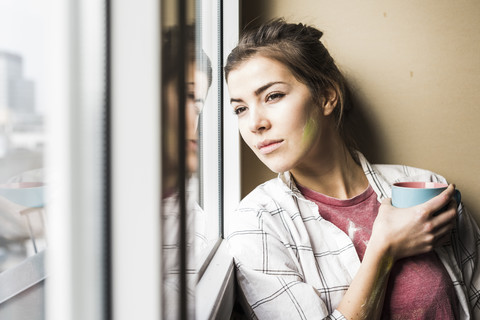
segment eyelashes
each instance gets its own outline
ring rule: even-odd
[[[274,92],[265,96],[264,100],[266,104],[270,103],[274,103],[278,101],[283,98],[286,94],[284,93],[278,92]],[[244,106],[237,106],[239,107],[234,107],[233,113],[238,116],[239,115],[240,115],[248,109],[248,107]]]
[[[246,110],[246,107],[238,107],[234,109],[233,112],[235,115],[239,115]]]
[[[266,96],[266,102],[270,102],[273,101],[278,100],[285,96],[285,94],[277,92],[273,92],[275,93],[272,93]]]

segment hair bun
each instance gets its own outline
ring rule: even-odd
[[[309,26],[305,26],[307,30],[307,31],[310,35],[314,37],[318,40],[320,40],[322,38],[323,34],[323,32],[313,27]]]

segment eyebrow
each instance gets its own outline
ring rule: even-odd
[[[270,82],[262,86],[255,90],[254,94],[257,96],[258,96],[272,86],[278,84],[285,84],[285,82],[279,81],[272,81],[274,82]],[[235,102],[243,102],[243,100],[242,99],[238,99],[232,98],[231,100],[230,98],[230,103]]]

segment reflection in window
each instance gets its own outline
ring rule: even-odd
[[[0,204],[0,271],[4,271],[17,265],[27,257],[42,250],[45,246],[44,235],[43,188],[44,181],[43,164],[44,138],[43,106],[41,99],[41,54],[36,49],[42,34],[39,13],[32,15],[35,5],[30,6],[23,2],[2,6],[0,12]],[[27,15],[31,16],[29,25],[21,23]]]
[[[174,12],[178,10],[178,22],[170,15],[162,21],[162,125],[162,215],[163,313],[166,318],[172,318],[178,315],[193,318],[195,286],[199,275],[197,270],[208,262],[208,257],[219,237],[219,169],[218,151],[219,145],[218,110],[219,106],[218,85],[219,78],[217,72],[212,71],[218,66],[217,47],[218,30],[215,22],[217,10],[197,3],[197,14],[193,14],[194,1],[163,1],[164,8],[163,12]],[[210,14],[206,17],[198,14],[204,9]]]
[[[162,173],[162,221],[163,307],[163,314],[166,319],[174,318],[182,312],[188,312],[190,319],[193,308],[193,299],[191,287],[195,285],[194,281],[194,271],[191,265],[194,246],[192,235],[192,230],[195,214],[194,210],[197,203],[195,184],[193,177],[197,169],[196,137],[195,122],[200,110],[195,110],[195,87],[193,74],[194,54],[194,26],[177,26],[166,27],[163,33],[162,62]],[[180,42],[187,39],[185,43]]]
[[[43,150],[44,141],[43,128],[43,116],[36,110],[35,101],[35,82],[27,78],[24,69],[24,61],[22,54],[5,51],[0,51],[0,220],[0,270],[3,271],[12,267],[44,247],[43,226]]]
[[[41,49],[43,20],[41,5],[33,1],[8,2],[2,1],[0,5],[0,288],[0,318],[43,318],[43,293],[37,294],[43,287],[44,271],[44,250],[46,246],[44,196],[44,147],[45,143],[43,89],[44,82],[43,73],[43,59]],[[30,288],[29,292],[18,293]]]
[[[207,257],[219,239],[220,233],[220,217],[222,212],[221,193],[222,180],[221,165],[221,125],[222,121],[221,112],[221,63],[220,58],[219,2],[215,1],[200,1],[196,16],[197,34],[196,49],[206,53],[197,58],[200,69],[207,70],[211,82],[210,87],[201,116],[199,127],[199,158],[200,166],[198,170],[200,194],[200,202],[203,209],[203,214],[197,226],[196,232],[204,237],[203,245],[197,252],[197,268],[202,271],[200,266],[208,263]]]

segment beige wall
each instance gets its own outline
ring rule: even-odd
[[[400,163],[432,170],[443,175],[461,190],[465,204],[480,222],[480,105],[480,1],[474,0],[414,0],[401,1],[365,0],[361,1],[341,0],[304,0],[300,1],[280,0],[261,1],[243,0],[243,25],[254,19],[259,21],[282,16],[293,22],[302,22],[314,25],[324,32],[323,41],[353,86],[360,108],[358,115],[361,123],[359,127],[361,148],[370,160],[377,163]],[[245,146],[242,150],[242,190],[243,196],[261,182],[273,176]]]

